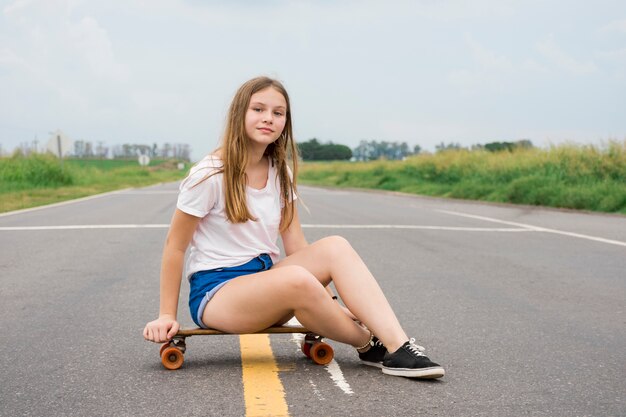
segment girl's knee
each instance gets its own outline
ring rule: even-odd
[[[333,235],[324,238],[319,241],[329,252],[332,255],[343,254],[349,251],[353,251],[352,247],[348,240],[341,236],[337,235]]]
[[[324,287],[312,273],[303,267],[294,265],[285,267],[284,266],[285,278],[282,283],[283,289],[293,295],[297,295],[314,296],[319,293],[324,293],[325,291]]]

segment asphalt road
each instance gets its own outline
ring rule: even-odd
[[[379,370],[361,365],[353,349],[336,343],[333,367],[316,366],[300,354],[291,335],[272,335],[271,344],[291,416],[622,416],[626,414],[626,217],[493,205],[372,192],[340,191],[302,186],[301,194],[311,213],[300,211],[309,241],[334,233],[348,238],[374,272],[405,328],[448,373],[442,380],[426,382],[382,375]],[[2,342],[0,390],[0,416],[241,416],[246,414],[238,336],[190,338],[183,368],[174,372],[162,369],[157,346],[142,340],[143,325],[158,313],[158,273],[162,246],[176,199],[175,183],[119,192],[77,202],[0,217],[0,333]],[[186,306],[186,286],[184,282],[178,316],[184,326],[193,326]]]

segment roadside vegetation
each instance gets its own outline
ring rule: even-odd
[[[179,170],[175,160],[153,160],[148,167],[140,167],[136,159],[129,160],[83,159],[67,159],[62,162],[52,155],[32,154],[26,157],[18,153],[8,158],[0,158],[0,212],[3,212],[43,205],[104,192],[131,187],[139,187],[157,183],[178,180],[183,178],[189,167],[188,162],[183,170]]]
[[[626,214],[626,141],[610,141],[602,146],[562,145],[544,149],[529,147],[514,147],[495,152],[482,149],[473,150],[449,148],[433,154],[420,153],[409,157],[402,161],[384,160],[361,162],[303,162],[298,177],[301,184],[378,189],[434,196],[618,213]],[[18,153],[10,158],[0,158],[0,212],[32,207],[129,187],[138,187],[182,179],[188,170],[189,162],[182,171],[178,169],[176,160],[155,159],[146,167],[140,167],[135,159],[67,159],[62,162],[52,155],[32,154],[28,158]]]
[[[554,146],[547,149],[519,147],[500,151],[452,149],[430,154],[419,154],[400,161],[340,162],[306,162],[301,165],[299,180],[302,184],[380,189],[435,196],[597,211],[603,212],[626,213],[626,141],[610,141],[602,146],[580,145],[568,145]]]

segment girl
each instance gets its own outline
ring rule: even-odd
[[[160,313],[157,319],[147,324],[143,332],[145,339],[159,343],[170,340],[179,329],[176,316],[185,252],[191,244],[187,266],[190,288],[189,304],[193,320],[200,327],[217,329],[230,333],[250,332],[285,323],[294,316],[308,329],[325,337],[355,346],[363,363],[381,368],[384,374],[421,378],[438,378],[444,376],[444,369],[423,354],[423,348],[407,337],[376,281],[362,260],[345,239],[337,236],[327,237],[309,245],[304,236],[298,216],[296,199],[297,153],[293,138],[289,97],[281,82],[265,77],[257,77],[242,85],[231,103],[222,144],[217,150],[194,166],[182,184],[163,253],[160,283]],[[342,307],[328,286],[332,280],[347,308]],[[282,238],[286,257],[279,261],[278,233]],[[287,164],[288,156],[293,162],[293,176]]]

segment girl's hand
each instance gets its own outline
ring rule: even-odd
[[[148,323],[144,329],[143,335],[146,340],[158,343],[169,341],[178,331],[180,327],[179,323],[173,317],[167,316],[162,316],[157,319]]]

